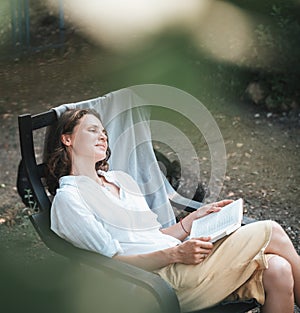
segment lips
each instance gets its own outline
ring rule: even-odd
[[[104,149],[107,149],[107,146],[104,144],[96,144],[96,147],[100,147]]]

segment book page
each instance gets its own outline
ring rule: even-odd
[[[223,237],[237,228],[241,225],[242,218],[243,212],[243,199],[239,199],[222,208],[222,210],[218,212],[210,214],[204,217],[194,221],[192,226],[190,238],[206,237],[212,237],[212,241],[214,241],[215,237]]]

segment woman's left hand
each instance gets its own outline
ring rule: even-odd
[[[170,235],[180,240],[184,240],[189,234],[191,230],[193,221],[200,218],[212,213],[220,211],[223,207],[233,202],[233,200],[230,200],[226,199],[224,200],[205,205],[196,210],[189,214],[183,219],[182,218],[181,222],[164,229],[161,229],[162,232],[166,234]]]
[[[201,207],[197,210],[193,212],[195,219],[197,219],[205,216],[211,213],[217,212],[219,211],[225,206],[233,202],[233,200],[227,199],[205,205]]]

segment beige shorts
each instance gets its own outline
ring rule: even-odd
[[[262,282],[262,276],[263,272],[268,266],[268,262],[269,256],[263,253],[270,239],[272,231],[272,226],[271,221],[259,221],[242,227],[229,236],[217,241],[214,245],[212,253],[201,263],[197,265],[173,264],[156,271],[156,272],[173,287],[178,297],[182,311],[191,311],[198,310],[212,306],[224,300],[241,300],[254,298],[262,305],[265,300],[265,295]]]

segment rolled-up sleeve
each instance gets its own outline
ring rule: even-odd
[[[106,256],[111,257],[118,253],[123,253],[123,251],[118,240],[114,239],[111,235],[103,226],[103,225],[85,205],[76,193],[65,191],[62,194],[59,189],[58,192],[54,198],[51,209],[51,228],[57,235],[71,243],[75,246],[80,248],[97,252]]]

